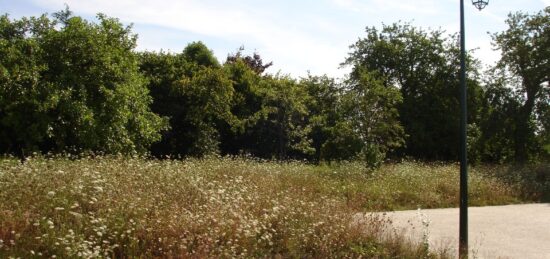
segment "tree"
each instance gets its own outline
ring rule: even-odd
[[[352,66],[351,78],[358,81],[364,72],[373,72],[385,87],[393,87],[400,90],[403,101],[398,107],[400,121],[403,126],[407,136],[405,148],[401,152],[414,157],[425,159],[443,159],[450,160],[458,158],[459,134],[459,114],[457,110],[459,106],[459,78],[458,74],[459,50],[455,40],[445,36],[442,30],[426,31],[414,27],[408,24],[383,25],[381,31],[374,27],[366,27],[366,37],[358,40],[351,48],[351,52],[343,65]],[[482,91],[477,80],[478,76],[476,67],[478,63],[468,57],[467,62],[469,74],[468,78],[469,96],[468,100],[469,112],[468,122],[473,125],[478,123],[479,107]]]
[[[349,90],[344,97],[344,102],[346,106],[346,118],[351,124],[353,130],[361,141],[362,145],[361,156],[370,168],[377,167],[384,161],[388,152],[396,148],[401,147],[404,143],[404,131],[399,121],[399,115],[397,107],[402,101],[401,94],[397,88],[384,86],[383,81],[376,77],[376,72],[361,71],[356,70],[358,78],[350,81]]]
[[[180,54],[155,53],[149,52],[141,54],[141,70],[149,80],[149,87],[153,96],[153,110],[164,116],[170,117],[171,130],[164,134],[161,142],[153,146],[153,153],[157,155],[188,155],[201,156],[219,153],[220,143],[220,128],[226,125],[232,126],[235,120],[231,112],[233,93],[232,83],[211,52],[202,42],[194,42],[187,45],[185,49]]]
[[[148,82],[147,87],[151,94],[153,101],[151,105],[152,111],[160,115],[169,118],[170,130],[163,132],[161,141],[152,145],[151,150],[152,154],[159,156],[183,154],[186,152],[186,145],[189,144],[182,139],[187,130],[182,123],[186,114],[186,107],[179,92],[173,90],[175,82],[185,76],[188,67],[187,62],[180,53],[178,55],[162,52],[144,52],[139,54],[140,60],[140,72],[144,75]]]
[[[261,111],[259,113],[261,117],[251,130],[255,136],[257,149],[255,153],[263,157],[273,156],[279,159],[296,158],[307,158],[314,151],[311,147],[311,141],[308,136],[311,129],[307,122],[308,113],[306,106],[307,99],[309,98],[306,91],[293,79],[289,77],[277,74],[264,77],[259,90],[262,97]]]
[[[514,138],[516,123],[515,117],[521,105],[521,96],[516,92],[509,88],[504,76],[498,74],[499,70],[492,70],[485,85],[481,115],[480,125],[481,135],[476,148],[482,161],[493,162],[499,163],[512,161],[514,157]]]
[[[507,72],[510,83],[518,83],[514,85],[524,98],[518,111],[515,115],[516,125],[514,136],[514,151],[515,161],[521,163],[528,161],[533,153],[533,149],[536,145],[536,126],[537,115],[535,115],[536,107],[545,106],[538,103],[547,99],[545,95],[544,86],[548,87],[550,79],[550,7],[546,7],[544,10],[532,15],[521,12],[510,14],[505,22],[508,26],[507,30],[493,35],[494,46],[503,53],[497,67]]]
[[[58,97],[49,91],[49,85],[41,81],[40,74],[46,70],[47,66],[40,57],[44,53],[35,35],[28,36],[31,27],[39,35],[53,29],[54,23],[44,15],[38,18],[23,18],[19,20],[10,20],[8,15],[1,15],[0,20],[0,152],[13,153],[21,156],[39,149],[39,144],[46,140],[51,130],[51,119],[45,115],[52,111],[58,102]]]
[[[252,130],[265,113],[262,109],[263,98],[261,89],[263,77],[239,55],[234,59],[223,64],[223,69],[232,84],[233,91],[231,112],[235,120],[233,124],[224,126],[220,129],[221,137],[221,150],[223,154],[229,154],[236,155],[246,153],[253,154],[257,149],[256,144],[257,140]]]
[[[214,56],[212,51],[208,49],[206,45],[200,41],[196,42],[193,42],[187,45],[185,49],[183,50],[182,55],[184,59],[199,67],[210,67],[219,68],[220,66],[219,62]]]
[[[230,111],[233,89],[231,86],[231,82],[221,70],[206,67],[196,72],[190,79],[185,77],[175,82],[174,87],[177,94],[182,97],[186,107],[185,116],[181,122],[188,127],[186,132],[188,147],[188,153],[192,155],[199,156],[214,154],[219,153],[219,123],[226,123],[231,125],[233,117]]]
[[[542,159],[546,159],[546,161],[550,161],[550,88],[546,88],[542,90],[546,93],[540,94],[544,98],[538,102],[538,105],[536,109],[537,119],[539,123],[538,128],[538,139],[539,145],[542,149],[541,151]]]
[[[110,152],[130,152],[134,151],[145,152],[151,144],[160,138],[159,130],[165,127],[165,122],[149,110],[151,99],[145,86],[145,82],[138,70],[137,58],[133,51],[136,46],[136,35],[131,34],[131,27],[124,27],[117,19],[109,18],[102,14],[98,15],[99,24],[90,23],[79,17],[73,17],[67,10],[56,15],[62,24],[61,30],[52,30],[40,39],[44,52],[44,58],[48,63],[48,68],[42,75],[43,80],[51,83],[52,87],[60,93],[60,100],[54,115],[55,119],[52,125],[55,145],[60,148],[72,147]]]
[[[311,151],[309,135],[310,128],[307,122],[308,112],[306,107],[309,97],[299,83],[287,76],[263,74],[265,69],[271,66],[271,62],[264,65],[260,55],[256,53],[252,56],[242,56],[243,47],[235,54],[229,55],[224,68],[231,81],[234,91],[231,112],[235,121],[232,128],[226,127],[222,129],[222,150],[227,154],[250,154],[258,157],[284,159],[291,158],[309,158]]]
[[[311,130],[309,137],[312,142],[312,146],[315,150],[312,160],[318,162],[322,160],[340,160],[351,159],[356,154],[355,149],[350,149],[350,143],[356,140],[345,136],[350,132],[345,129],[351,129],[338,124],[343,118],[343,114],[340,108],[342,96],[344,91],[343,86],[327,76],[313,76],[308,73],[308,77],[301,79],[300,83],[307,91],[309,98],[306,104],[308,111],[308,124],[310,124]]]
[[[366,156],[361,157],[361,153],[365,148],[365,144],[361,138],[357,133],[355,126],[352,122],[342,119],[335,122],[335,125],[326,128],[327,132],[326,140],[322,144],[320,150],[320,160],[330,162],[335,160],[338,161],[353,161],[357,160],[361,161],[365,161]],[[371,167],[378,164],[379,160],[377,163],[366,164]]]
[[[228,56],[225,62],[230,64],[238,61],[242,61],[243,62],[256,73],[260,75],[268,68],[273,65],[273,62],[268,62],[268,63],[264,65],[261,57],[258,53],[254,52],[252,56],[249,55],[243,56],[242,52],[244,51],[244,47],[242,45],[235,54],[228,55]]]
[[[12,55],[20,55],[21,61],[16,61],[25,66],[14,65],[8,56],[2,74],[7,76],[2,79],[2,96],[11,96],[2,100],[0,113],[6,114],[2,127],[3,135],[15,135],[13,139],[19,149],[29,149],[45,151],[69,151],[74,149],[118,153],[146,152],[149,146],[160,138],[159,132],[166,127],[166,121],[150,111],[149,106],[151,102],[143,77],[139,74],[136,56],[133,51],[136,45],[136,36],[131,33],[131,27],[125,27],[117,20],[101,14],[97,16],[99,23],[90,23],[80,17],[74,16],[67,10],[54,14],[55,20],[50,20],[46,17],[26,19],[10,22],[5,15],[2,19],[2,29],[6,36],[2,40],[2,51],[7,51]],[[32,76],[19,82],[13,81],[13,74],[21,73]],[[25,134],[32,136],[21,143],[17,143],[18,139],[26,138]],[[24,124],[30,132],[20,129]],[[23,52],[17,53],[16,48]]]

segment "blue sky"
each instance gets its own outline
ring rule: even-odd
[[[336,77],[342,77],[350,69],[339,69],[339,65],[346,57],[351,44],[364,35],[364,29],[367,25],[380,27],[382,23],[390,24],[401,20],[420,27],[442,29],[450,34],[459,31],[459,0],[294,0],[216,0],[157,0],[153,1],[141,0],[0,0],[0,13],[9,13],[12,18],[37,15],[60,11],[66,2],[75,14],[91,19],[99,12],[118,18],[125,24],[134,23],[133,31],[139,35],[138,50],[167,50],[179,53],[189,42],[202,40],[213,51],[220,61],[225,60],[227,54],[235,52],[240,46],[244,46],[247,53],[258,52],[265,61],[274,61],[274,66],[268,71],[273,73],[279,71],[298,77],[306,75],[308,70],[313,74],[326,74]],[[480,12],[472,6],[470,0],[465,0],[466,8],[466,44],[468,49],[478,48],[474,55],[488,65],[498,60],[499,54],[492,50],[489,32],[499,32],[506,28],[504,21],[508,13],[517,11],[536,12],[550,5],[550,0],[503,1],[491,0],[488,7]]]

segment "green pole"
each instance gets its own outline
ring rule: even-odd
[[[459,230],[459,258],[468,258],[468,205],[467,162],[467,147],[466,143],[467,129],[466,125],[467,123],[467,99],[466,76],[465,51],[465,33],[464,10],[464,0],[460,0],[460,67],[461,65],[460,72],[461,104],[460,135],[460,207]]]

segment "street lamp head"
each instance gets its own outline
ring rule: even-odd
[[[472,4],[479,10],[482,10],[483,9],[488,5],[489,1],[490,0],[472,0]]]

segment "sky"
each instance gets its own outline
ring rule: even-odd
[[[426,29],[441,29],[451,34],[459,31],[459,0],[269,0],[83,0],[0,0],[0,13],[7,13],[13,18],[37,16],[62,10],[67,3],[74,14],[92,20],[98,12],[117,18],[126,25],[133,24],[133,32],[139,34],[137,50],[181,52],[189,42],[201,41],[207,45],[222,63],[230,53],[234,53],[243,45],[246,54],[258,53],[265,62],[273,61],[273,65],[267,72],[289,74],[295,77],[305,76],[309,72],[315,75],[326,74],[333,77],[343,77],[351,69],[339,67],[350,51],[349,46],[365,35],[365,27],[375,26],[379,28],[383,25],[401,21]],[[499,59],[499,53],[493,50],[489,33],[499,32],[506,29],[505,19],[509,13],[519,11],[535,13],[550,5],[550,0],[491,0],[485,10],[479,11],[472,6],[470,0],[465,0],[466,49],[476,49],[474,55],[486,65],[490,65]]]

